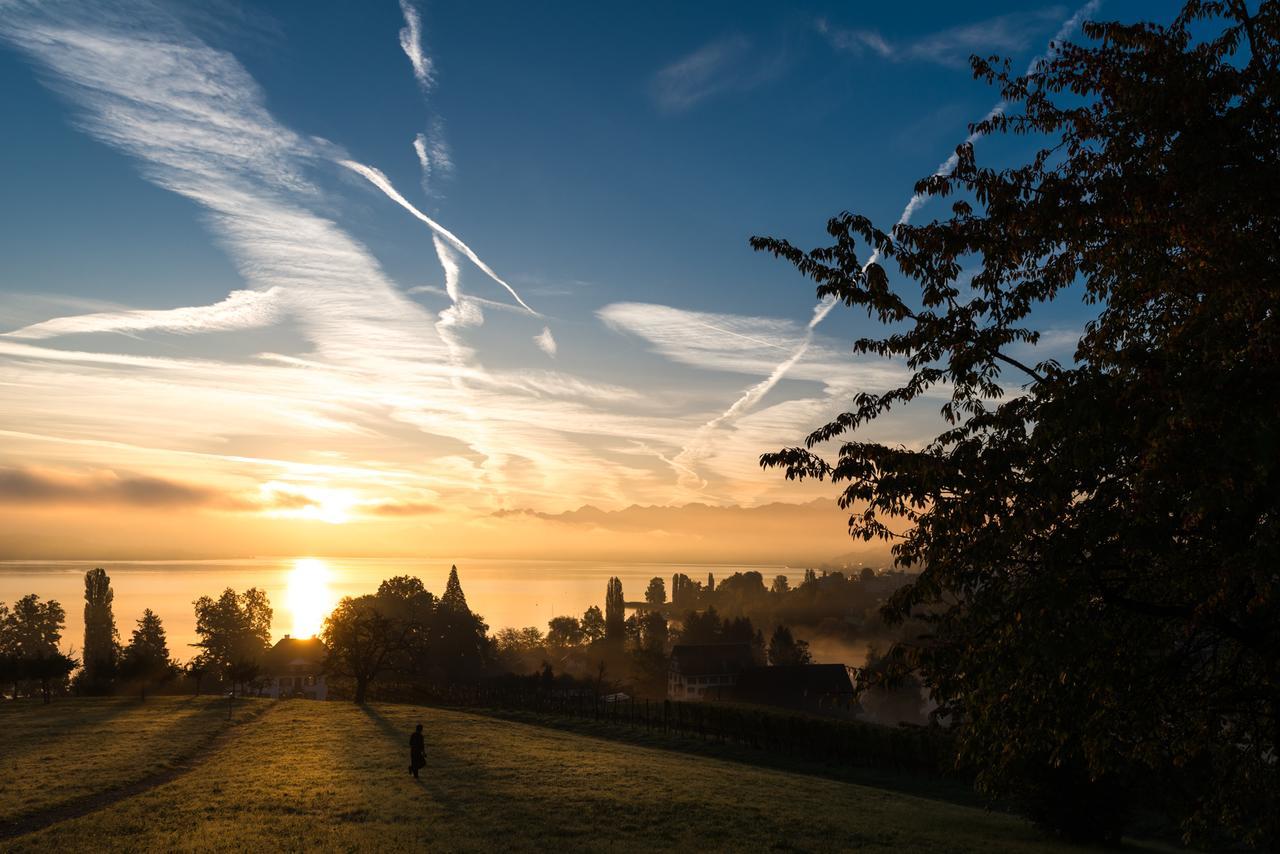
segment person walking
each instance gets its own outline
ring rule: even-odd
[[[409,740],[410,754],[410,764],[409,771],[416,780],[419,776],[419,769],[425,766],[425,752],[423,732],[423,726],[419,723]]]

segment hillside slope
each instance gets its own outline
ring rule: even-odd
[[[246,704],[248,719],[224,732],[193,760],[171,760],[181,771],[88,804],[79,790],[62,798],[82,797],[80,809],[59,816],[56,795],[42,798],[44,827],[0,842],[0,846],[18,851],[118,848],[129,850],[378,850],[396,848],[472,851],[678,849],[691,850],[1080,851],[1041,841],[1030,827],[1012,817],[856,785],[457,712],[406,706],[291,701],[265,705]],[[130,718],[167,738],[190,727],[191,710],[171,701],[128,710]],[[64,719],[65,732],[103,726],[93,704],[120,701],[68,701],[45,708]],[[427,732],[428,765],[418,783],[407,775],[407,735],[418,721]],[[24,766],[61,752],[48,744],[6,763],[5,771],[24,779]],[[163,750],[143,748],[144,737],[129,749],[156,765]],[[0,722],[20,722],[15,713],[0,710]],[[61,771],[76,776],[74,758]],[[47,788],[47,777],[28,781]]]

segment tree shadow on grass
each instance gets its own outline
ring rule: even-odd
[[[428,764],[419,772],[426,775],[416,778],[409,776],[409,780],[423,790],[441,809],[447,817],[458,817],[462,812],[456,798],[450,793],[447,784],[438,775],[439,764],[431,762],[431,752],[428,750]],[[389,763],[389,767],[393,767],[406,776],[408,757],[408,732],[402,730],[369,705],[361,704],[359,708],[391,741],[403,745],[399,755],[403,762]]]

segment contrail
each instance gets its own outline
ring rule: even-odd
[[[816,328],[829,314],[837,303],[836,297],[826,297],[815,306],[804,337],[790,356],[782,362],[763,380],[747,389],[725,412],[703,425],[695,434],[694,441],[677,456],[678,460],[689,456],[705,437],[727,421],[750,409],[772,390],[803,357],[811,346]],[[1101,0],[1090,0],[1063,23],[1051,41],[1050,50],[1034,58],[1028,65],[1027,74],[1033,73],[1042,61],[1049,56],[1053,44],[1064,39],[1079,26],[1086,16],[1091,15],[1100,5]],[[905,225],[929,197],[923,193],[914,193],[900,215],[897,225]],[[958,163],[959,155],[954,152],[933,173],[938,176],[950,175]],[[1007,100],[1001,99],[987,114],[984,121],[1001,115],[1009,105]],[[880,254],[877,247],[861,269],[864,273],[869,266],[877,261]],[[984,135],[976,130],[968,135],[964,144],[973,144]]]
[[[383,173],[376,169],[351,160],[338,160],[340,164],[365,178],[390,198],[428,226],[438,235],[454,247],[491,278],[506,289],[521,306],[535,316],[541,316],[526,303],[515,290],[476,255],[474,251],[450,231],[423,213],[403,197],[394,187]]]

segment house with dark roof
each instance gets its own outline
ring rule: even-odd
[[[731,694],[738,674],[755,663],[750,644],[744,643],[677,645],[673,648],[669,664],[667,698],[674,700],[727,699]]]
[[[732,692],[732,699],[746,702],[800,708],[853,709],[855,704],[855,674],[854,669],[842,664],[804,664],[746,668],[739,673]]]
[[[262,685],[261,694],[277,699],[295,697],[323,700],[328,695],[323,666],[326,650],[324,645],[318,638],[300,639],[286,635],[263,655],[259,678]]]

